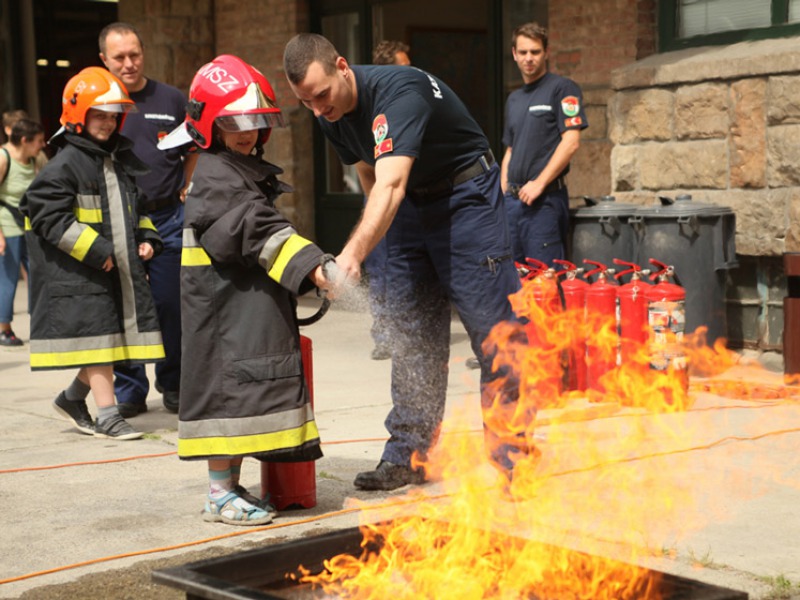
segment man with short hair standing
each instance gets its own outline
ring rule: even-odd
[[[482,344],[496,323],[514,318],[508,298],[520,285],[511,257],[499,183],[500,174],[485,135],[456,94],[440,80],[420,69],[390,65],[350,65],[326,38],[316,34],[298,34],[286,46],[283,65],[293,92],[315,115],[323,131],[345,164],[355,164],[367,200],[362,217],[336,261],[347,277],[358,280],[363,260],[384,235],[388,244],[387,289],[391,291],[393,346],[391,387],[393,407],[385,422],[390,435],[377,469],[357,474],[355,486],[367,490],[389,490],[425,480],[425,472],[413,462],[415,455],[424,461],[443,419],[446,398],[452,301],[459,313],[481,365],[482,406],[489,411],[495,402],[512,407],[518,392],[516,384],[492,390],[492,383],[502,374],[492,370],[492,355],[483,353]],[[486,427],[487,449],[494,464],[510,476],[515,453],[527,451],[525,437],[501,436]]]
[[[501,179],[515,260],[524,263],[526,257],[536,258],[552,266],[553,259],[565,259],[569,219],[569,197],[565,182],[571,159],[580,146],[580,131],[589,126],[583,108],[581,89],[574,81],[548,72],[548,38],[546,29],[533,22],[516,27],[512,35],[512,54],[522,76],[524,85],[510,94],[506,103],[503,143],[506,148],[501,167]]]
[[[129,23],[117,22],[104,27],[99,36],[100,57],[107,69],[124,83],[139,111],[128,115],[121,133],[133,141],[135,154],[151,169],[148,174],[136,177],[136,182],[146,196],[146,208],[164,243],[164,251],[148,263],[148,276],[161,328],[166,359],[156,364],[156,387],[163,395],[164,406],[172,413],[178,410],[181,355],[180,284],[180,263],[182,243],[183,213],[182,192],[189,180],[196,156],[178,148],[167,151],[157,149],[158,140],[184,121],[186,101],[184,94],[176,88],[146,77],[144,71],[144,47],[138,31]],[[115,393],[123,418],[131,418],[147,410],[146,400],[150,385],[143,366],[115,368]]]

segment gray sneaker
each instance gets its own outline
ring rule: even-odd
[[[88,435],[95,435],[95,425],[84,400],[76,401],[68,401],[63,390],[53,402],[53,407],[59,415],[71,422],[81,432]]]
[[[131,440],[140,438],[145,434],[135,430],[121,415],[117,414],[101,421],[99,419],[95,425],[94,436],[100,438],[110,438],[120,440]]]

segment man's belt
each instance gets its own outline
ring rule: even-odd
[[[456,186],[466,182],[488,171],[495,163],[495,159],[491,150],[489,150],[470,165],[448,177],[435,182],[426,186],[415,187],[409,192],[415,196],[436,196],[449,192]]]
[[[180,201],[179,196],[178,198],[177,193],[175,196],[149,201],[144,204],[144,208],[148,213],[155,212],[177,205]]]
[[[543,194],[557,191],[565,188],[566,185],[564,176],[559,176],[544,188]],[[509,183],[507,186],[507,190],[513,197],[518,198],[519,196],[519,192],[525,184],[521,184]]]

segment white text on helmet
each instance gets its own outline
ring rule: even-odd
[[[209,63],[198,72],[199,75],[217,86],[223,93],[227,93],[235,89],[240,85],[240,81],[229,73],[224,69],[211,63]]]

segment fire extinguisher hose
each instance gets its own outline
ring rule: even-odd
[[[297,321],[299,326],[307,326],[315,323],[321,319],[327,312],[330,307],[331,302],[324,290],[322,290],[317,292],[322,299],[322,302],[317,312],[308,317],[300,318]],[[335,274],[338,269],[336,265],[334,256],[330,254],[324,254],[320,260],[320,265],[326,278],[330,280],[335,280]]]

